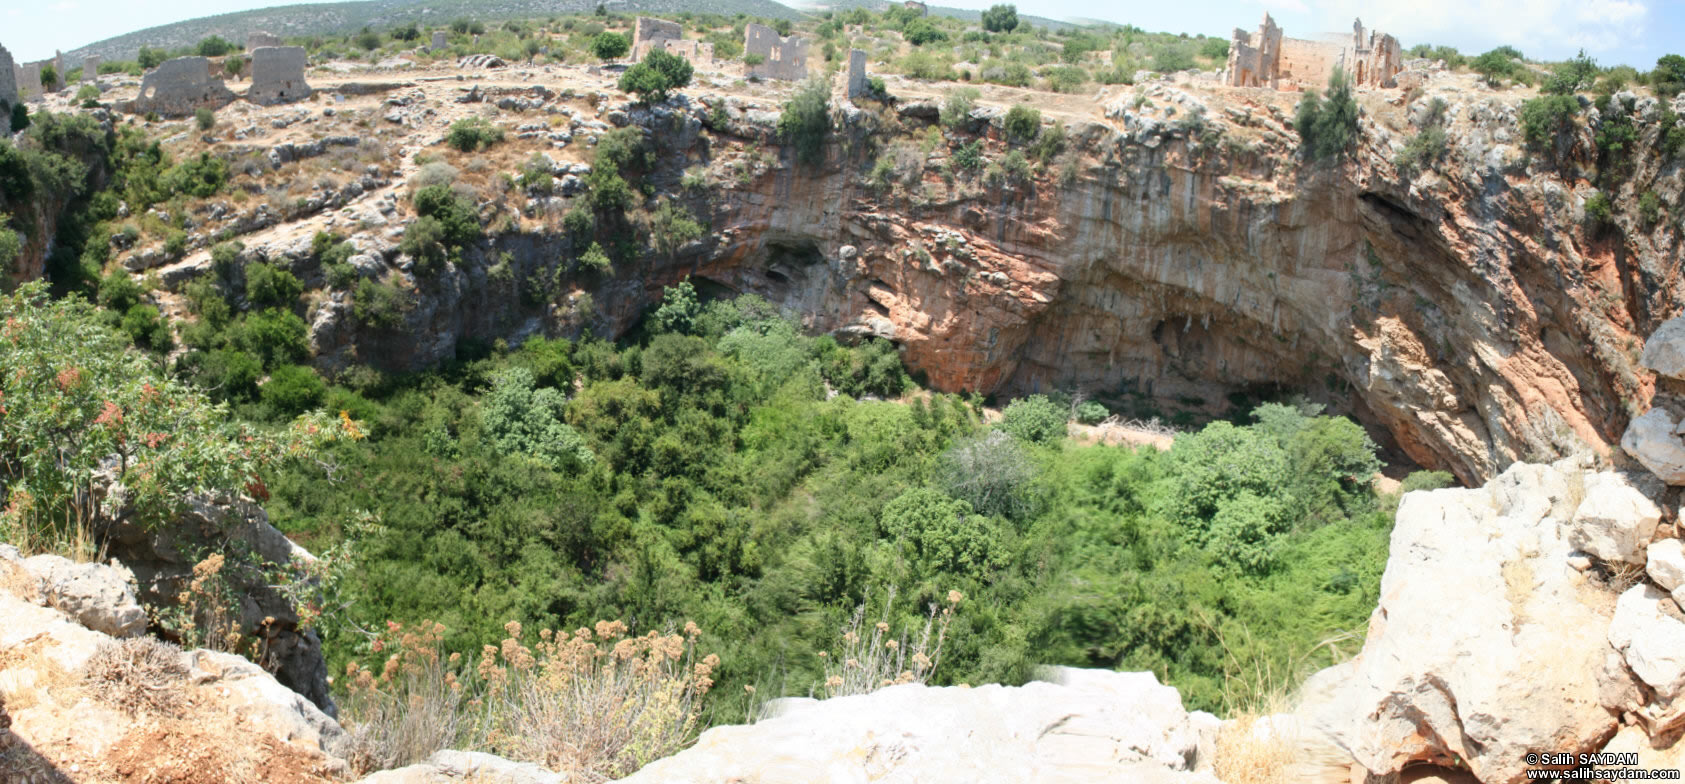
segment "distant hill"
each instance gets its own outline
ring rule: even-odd
[[[801,9],[815,11],[847,11],[860,7],[873,12],[880,12],[891,4],[883,0],[825,0],[813,2],[795,4]],[[972,22],[981,22],[981,11],[931,5],[926,4],[929,15],[950,17]],[[1020,11],[1018,18],[1028,20],[1034,25],[1056,31],[1077,26],[1069,22],[1027,14]]]
[[[366,25],[379,30],[411,22],[426,25],[442,25],[459,18],[490,21],[593,12],[598,0],[362,0],[355,2],[286,5],[210,16],[153,27],[100,41],[64,53],[71,66],[92,54],[111,60],[135,59],[140,47],[176,48],[190,45],[214,34],[239,44],[251,31],[264,31],[282,36],[335,35],[358,31]],[[621,13],[674,14],[684,12],[800,19],[805,14],[772,0],[604,0],[607,9]]]

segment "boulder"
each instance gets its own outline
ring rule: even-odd
[[[1607,632],[1609,644],[1624,655],[1626,663],[1637,676],[1664,700],[1671,700],[1685,690],[1685,621],[1681,619],[1667,592],[1652,585],[1635,585],[1621,595]]]
[[[1685,584],[1685,543],[1678,539],[1663,539],[1650,544],[1647,551],[1647,564],[1646,571],[1650,578],[1665,590],[1675,591]]]
[[[1390,556],[1363,650],[1355,659],[1312,677],[1305,685],[1299,714],[1330,735],[1374,775],[1389,776],[1416,762],[1466,768],[1487,784],[1520,784],[1526,780],[1525,753],[1540,749],[1574,753],[1594,750],[1615,729],[1616,721],[1601,703],[1611,597],[1570,566],[1566,526],[1557,523],[1575,517],[1582,474],[1570,467],[1517,464],[1481,488],[1408,493],[1400,503],[1390,543]]]
[[[185,653],[190,682],[199,685],[209,685],[222,691],[228,708],[236,718],[284,743],[297,741],[309,744],[322,751],[336,750],[347,735],[342,727],[309,700],[278,682],[260,667],[237,655],[201,649]]]
[[[444,750],[435,753],[425,762],[396,769],[378,772],[360,780],[355,784],[451,784],[463,782],[478,784],[564,784],[566,777],[533,764],[513,762],[487,753]]]
[[[1605,561],[1638,564],[1644,563],[1646,546],[1653,537],[1661,517],[1661,509],[1619,473],[1603,472],[1586,477],[1584,485],[1584,499],[1575,512],[1568,528],[1568,540],[1571,545]]]
[[[1685,316],[1679,316],[1666,321],[1646,340],[1640,361],[1644,367],[1660,375],[1675,379],[1685,379]]]
[[[1665,409],[1654,408],[1631,421],[1621,440],[1622,449],[1650,471],[1669,485],[1685,485],[1685,443],[1676,431],[1677,423]]]
[[[39,555],[23,560],[22,567],[40,580],[41,593],[47,605],[62,611],[90,629],[116,637],[132,637],[145,632],[148,617],[136,598],[133,573],[114,562],[108,565],[96,563],[76,563],[57,555]]]
[[[1016,687],[941,688],[910,684],[888,687],[869,694],[796,704],[755,725],[718,727],[705,732],[691,749],[655,762],[622,781],[626,784],[716,783],[767,784],[816,781],[953,782],[1115,781],[1215,783],[1207,768],[1218,722],[1207,714],[1188,714],[1174,688],[1159,684],[1153,674],[1053,668],[1043,674],[1047,680]]]

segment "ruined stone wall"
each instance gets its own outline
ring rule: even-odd
[[[44,95],[41,79],[40,67],[39,63],[30,63],[22,66],[17,69],[16,87],[19,99],[23,101],[30,101],[41,100]]]
[[[1283,37],[1277,68],[1277,85],[1284,89],[1318,89],[1325,87],[1341,55],[1341,48],[1333,43]]]
[[[1231,38],[1228,63],[1224,75],[1226,84],[1237,87],[1275,87],[1282,39],[1281,30],[1266,12],[1256,34],[1249,34],[1239,28],[1235,29]]]
[[[683,40],[682,28],[678,23],[641,16],[636,18],[632,43],[631,55],[634,61],[640,61],[651,48],[667,48],[662,42],[670,40],[677,41]]]
[[[20,102],[15,70],[16,66],[8,50],[0,45],[0,102],[4,103],[6,108],[5,113],[6,117],[0,120],[0,127],[5,127],[5,123],[9,122],[10,107]]]
[[[432,33],[431,42],[429,49],[432,51],[441,51],[448,48],[448,39],[447,34],[442,31],[436,31]]]
[[[867,80],[866,69],[867,57],[865,51],[858,49],[851,49],[849,53],[847,73],[847,96],[852,99],[864,95],[867,90]]]
[[[163,116],[185,116],[193,114],[198,108],[221,108],[234,100],[235,96],[216,74],[220,69],[208,57],[190,56],[170,60],[144,75],[139,95],[124,108],[136,114],[155,112]]]
[[[303,47],[264,47],[252,51],[251,76],[252,84],[247,94],[247,101],[261,105],[270,105],[301,100],[311,95],[311,87],[305,82],[306,53]]]
[[[82,75],[81,80],[84,82],[94,82],[97,77],[99,68],[103,63],[103,58],[97,55],[90,55],[85,57],[82,66]]]
[[[927,5],[919,0],[905,0],[904,4],[904,8],[915,11],[921,16],[926,16],[928,13]]]
[[[770,27],[751,23],[745,29],[745,54],[756,54],[765,58],[763,63],[746,69],[747,75],[765,79],[775,79],[797,81],[807,78],[806,64],[809,54],[810,42],[798,36],[782,37]]]
[[[267,32],[259,31],[253,31],[246,37],[246,53],[254,53],[257,49],[267,47],[279,47],[283,45],[281,37]]]

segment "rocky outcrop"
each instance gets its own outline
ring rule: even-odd
[[[1352,660],[1318,674],[1304,685],[1301,712],[1375,775],[1395,774],[1409,764],[1426,763],[1468,770],[1488,784],[1525,782],[1527,752],[1543,749],[1567,753],[1596,751],[1614,734],[1623,705],[1606,704],[1627,694],[1623,664],[1606,665],[1611,643],[1641,677],[1665,680],[1660,668],[1641,664],[1663,640],[1631,641],[1626,619],[1654,611],[1654,602],[1617,611],[1614,592],[1572,565],[1581,507],[1598,504],[1591,493],[1627,485],[1615,474],[1591,473],[1569,462],[1556,465],[1517,464],[1483,487],[1407,493],[1399,508],[1380,596],[1362,652]],[[1625,531],[1643,527],[1644,510],[1622,507],[1632,518],[1617,522]]]
[[[327,784],[342,777],[346,764],[331,753],[345,733],[334,720],[243,658],[207,650],[185,651],[148,636],[117,638],[84,624],[104,625],[134,605],[133,594],[89,594],[74,616],[49,603],[49,596],[13,571],[0,574],[0,684],[11,726],[0,723],[0,779],[7,781],[285,781],[294,784]],[[96,585],[121,585],[128,577],[126,570],[101,564],[80,564],[75,571],[80,581]],[[0,558],[0,572],[31,562]]]
[[[426,762],[377,773],[359,780],[356,784],[462,784],[467,781],[476,784],[565,784],[567,777],[532,764],[514,762],[492,755],[483,753],[446,750],[434,753]]]
[[[815,780],[901,782],[1044,782],[1063,781],[1216,782],[1210,773],[1218,721],[1208,714],[1185,712],[1176,689],[1159,684],[1151,673],[1124,673],[1056,668],[1046,674],[1048,681],[1017,687],[936,688],[913,684],[888,687],[869,694],[788,706],[775,717],[747,726],[717,727],[703,733],[693,748],[648,766],[622,781],[626,784],[766,784],[808,782]]]
[[[47,606],[60,610],[92,630],[115,637],[134,637],[144,632],[147,624],[147,614],[136,599],[134,575],[115,561],[108,565],[89,563],[78,564],[57,555],[39,555],[24,559],[16,548],[9,545],[0,545],[0,559],[26,587],[26,595],[39,596]]]
[[[108,552],[132,570],[140,588],[140,596],[149,606],[166,607],[179,605],[195,578],[195,569],[208,551],[227,552],[215,575],[240,602],[234,613],[244,639],[257,641],[263,653],[262,663],[281,684],[297,692],[332,717],[335,713],[319,638],[314,630],[303,627],[290,598],[274,585],[266,569],[298,560],[308,562],[314,558],[269,524],[265,511],[245,499],[190,498],[185,510],[168,524],[153,529],[134,524],[128,516],[121,513],[106,533]]]

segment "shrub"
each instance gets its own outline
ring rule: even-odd
[[[406,227],[399,245],[400,252],[411,257],[420,269],[426,272],[434,271],[442,267],[449,257],[444,242],[445,232],[438,219],[430,216],[423,216],[412,222]]]
[[[257,357],[266,369],[302,361],[308,357],[307,327],[297,315],[288,310],[272,308],[248,314],[231,332],[230,338],[234,346]]]
[[[1411,138],[1395,158],[1395,165],[1409,176],[1417,172],[1431,169],[1443,156],[1448,146],[1448,137],[1442,126],[1434,125],[1424,129]]]
[[[481,234],[477,207],[470,198],[445,186],[434,185],[422,188],[415,193],[412,199],[418,216],[436,219],[440,232],[439,238],[444,244],[456,248],[464,247],[478,240]]]
[[[1199,55],[1213,60],[1226,62],[1230,50],[1229,40],[1213,37],[1207,39],[1200,44]]]
[[[554,179],[547,158],[536,152],[523,166],[518,182],[523,189],[530,193],[542,195],[549,195],[554,190]]]
[[[562,420],[568,400],[561,392],[553,387],[536,387],[531,371],[523,367],[513,367],[504,371],[496,377],[481,409],[481,422],[494,451],[505,457],[525,458],[552,470],[576,471],[592,463],[596,459],[580,434]]]
[[[1645,226],[1654,226],[1661,217],[1661,205],[1660,200],[1654,191],[1645,191],[1640,197],[1638,203],[1639,214]]]
[[[1681,92],[1685,92],[1685,57],[1677,54],[1667,54],[1659,58],[1655,68],[1649,76],[1650,85],[1658,97],[1669,100]]]
[[[821,80],[810,80],[799,89],[782,111],[778,125],[780,139],[793,146],[797,161],[810,165],[817,165],[823,162],[825,139],[830,130],[829,99],[829,87]]]
[[[659,49],[651,49],[642,60],[626,70],[619,79],[617,87],[623,92],[637,95],[643,104],[658,103],[665,100],[669,92],[690,85],[694,67],[684,58]]]
[[[1594,84],[1600,72],[1594,60],[1588,57],[1582,48],[1575,58],[1557,66],[1555,73],[1549,78],[1541,88],[1541,92],[1554,96],[1567,97]]]
[[[1092,400],[1086,400],[1077,405],[1075,409],[1075,416],[1078,422],[1087,425],[1096,425],[1108,418],[1111,414],[1104,405]]]
[[[1003,431],[1016,438],[1033,443],[1051,443],[1066,436],[1067,410],[1056,404],[1044,395],[1033,395],[1013,400],[1002,412],[1002,417],[998,426]]]
[[[1555,150],[1556,136],[1567,131],[1572,127],[1579,110],[1578,99],[1570,95],[1544,95],[1526,101],[1522,104],[1520,116],[1520,129],[1528,148],[1538,152],[1549,152]]]
[[[411,185],[416,189],[433,185],[450,185],[456,181],[458,171],[453,167],[441,161],[434,161],[424,164],[410,181]]]
[[[120,327],[138,347],[158,352],[167,352],[172,348],[173,342],[172,332],[156,306],[148,304],[139,304],[131,307],[124,313]]]
[[[562,223],[565,233],[576,242],[589,238],[595,231],[595,219],[591,211],[581,205],[571,208],[563,217]]]
[[[955,166],[962,170],[973,171],[981,169],[985,162],[980,141],[975,139],[969,143],[961,146],[952,152],[952,160]]]
[[[1588,226],[1595,230],[1600,230],[1613,225],[1614,221],[1613,206],[1611,201],[1605,193],[1599,191],[1586,198],[1585,207],[1585,215]]]
[[[971,122],[971,113],[980,94],[976,88],[961,88],[950,91],[940,110],[939,118],[942,125],[956,131],[963,130],[969,127]]]
[[[16,261],[22,254],[23,236],[9,227],[10,216],[0,211],[0,275],[13,273]]]
[[[939,29],[928,18],[920,18],[906,25],[902,32],[905,39],[914,46],[921,46],[925,44],[943,41],[947,40],[947,34]]]
[[[127,270],[119,268],[107,274],[100,280],[97,292],[97,301],[99,305],[115,313],[121,314],[140,303],[145,291]]]
[[[448,145],[462,152],[473,152],[487,148],[504,140],[504,131],[482,117],[471,117],[456,121],[449,128],[445,141]]]
[[[891,587],[875,623],[868,627],[866,623],[870,595],[858,606],[841,632],[836,649],[839,655],[825,657],[823,694],[828,699],[869,693],[891,685],[928,682],[940,664],[948,630],[956,609],[965,596],[955,589],[948,592],[946,606],[931,603],[922,630],[905,627],[897,634],[890,633],[896,590]]]
[[[1071,65],[1053,67],[1047,74],[1049,88],[1056,92],[1065,93],[1074,93],[1081,92],[1090,80],[1088,72],[1079,66]]]
[[[208,108],[201,107],[195,111],[196,124],[200,131],[208,131],[213,128],[216,122],[216,117],[214,111]]]
[[[1038,504],[1033,485],[1038,471],[1018,440],[1000,430],[992,431],[960,442],[943,455],[937,470],[938,481],[949,496],[967,503],[979,514],[1015,520],[1027,520],[1035,515]]]
[[[1359,111],[1352,91],[1349,77],[1337,67],[1330,78],[1326,97],[1320,97],[1313,91],[1306,91],[1296,111],[1295,128],[1301,136],[1301,151],[1312,160],[1327,161],[1343,158],[1357,142],[1359,130]]]
[[[659,253],[671,257],[683,246],[702,237],[704,233],[702,225],[695,220],[687,210],[675,206],[671,200],[663,202],[650,216],[647,226],[652,245]]]
[[[648,169],[654,166],[656,161],[654,151],[646,138],[643,130],[636,127],[629,127],[612,130],[602,135],[596,149],[595,166],[623,176],[629,173]]]
[[[201,198],[206,198],[216,195],[223,187],[229,176],[227,162],[208,153],[200,153],[197,157],[186,160],[169,169],[163,176],[162,184],[169,192]]]
[[[208,57],[223,57],[236,49],[232,43],[216,35],[213,35],[200,40],[196,47],[197,56]]]
[[[85,103],[89,101],[95,101],[97,104],[97,100],[101,94],[98,87],[92,84],[88,84],[82,86],[77,92],[75,100],[78,102]],[[0,102],[0,106],[3,106],[3,102]]]
[[[405,291],[391,284],[365,278],[359,281],[353,296],[353,313],[359,322],[372,328],[393,329],[403,325],[404,315],[413,304]]]
[[[247,265],[246,272],[246,297],[254,307],[291,307],[303,292],[303,284],[290,272],[265,263]]]
[[[275,370],[261,388],[261,400],[277,413],[290,417],[320,407],[328,389],[314,369],[299,365],[286,365]]]
[[[1511,55],[1515,50],[1507,45],[1479,55],[1470,62],[1471,69],[1482,75],[1484,81],[1490,86],[1496,87],[1501,84],[1502,79],[1510,77],[1521,67]]]
[[[605,272],[611,268],[611,260],[598,242],[592,242],[590,246],[582,253],[579,259],[580,263],[584,268],[597,272]]]
[[[31,123],[27,106],[21,102],[11,107],[10,116],[10,128],[13,133],[21,132],[29,127]]]
[[[218,243],[211,248],[211,257],[214,269],[219,277],[226,279],[231,278],[237,265],[241,254],[245,249],[243,243],[231,240]]]
[[[329,288],[335,290],[349,290],[358,278],[358,272],[352,264],[343,263],[332,263],[324,265],[324,278]]]
[[[1411,472],[1402,482],[1400,488],[1400,493],[1432,490],[1450,487],[1454,487],[1456,483],[1454,478],[1450,473],[1442,471],[1427,471],[1423,470]]]
[[[1013,106],[1008,112],[1004,120],[1004,127],[1009,140],[1021,143],[1032,142],[1041,131],[1041,114],[1039,110],[1021,104]]]

